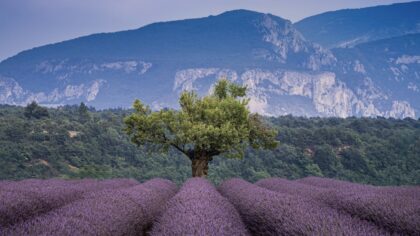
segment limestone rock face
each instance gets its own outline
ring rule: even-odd
[[[178,108],[178,95],[185,90],[193,90],[202,95],[210,93],[216,81],[222,77],[248,86],[249,107],[252,111],[271,116],[290,114],[302,116],[331,116],[344,117],[353,116],[420,117],[420,34],[412,34],[361,43],[363,35],[336,40],[352,46],[344,48],[323,47],[317,42],[308,40],[308,36],[297,30],[298,25],[278,16],[244,10],[234,10],[217,15],[196,19],[156,23],[133,30],[102,34],[96,34],[28,50],[0,62],[0,103],[23,105],[35,100],[42,105],[53,106],[84,103],[100,108],[130,107],[135,98],[139,98],[154,109]]]
[[[14,80],[11,78],[0,76],[0,103],[9,104],[15,104],[16,101],[25,95],[25,93],[21,86]]]
[[[296,114],[311,116],[312,115],[346,117],[353,116],[368,116],[405,117],[415,117],[415,112],[408,102],[404,101],[392,101],[392,105],[386,109],[381,108],[376,104],[389,98],[377,91],[376,91],[371,81],[367,77],[365,85],[359,88],[355,91],[347,86],[344,82],[339,80],[333,72],[317,72],[305,73],[293,71],[282,71],[284,70],[270,71],[257,69],[253,70],[247,70],[240,73],[231,70],[216,68],[192,68],[176,72],[175,84],[173,88],[179,92],[183,90],[195,90],[202,85],[200,79],[211,80],[210,84],[206,83],[209,88],[202,91],[211,91],[211,86],[220,78],[227,78],[247,86],[250,100],[249,106],[251,111],[260,113],[266,115],[273,115]],[[294,110],[286,106],[287,100],[281,101],[286,96],[299,96],[306,100],[312,108],[302,112],[298,107]]]

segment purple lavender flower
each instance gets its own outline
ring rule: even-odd
[[[291,194],[294,196],[304,197],[309,200],[314,201],[354,217],[374,223],[379,227],[384,228],[392,233],[407,235],[420,235],[420,187],[380,187],[358,184],[342,181],[324,178],[314,177],[310,177],[300,180],[292,181],[276,178],[262,180],[256,183],[257,185],[277,192]]]
[[[216,189],[211,183],[204,179],[200,178],[191,178],[184,184],[179,192],[168,202],[166,211],[163,215],[155,224],[150,235],[202,235],[211,236],[249,235],[245,226],[241,220],[239,215],[232,204],[218,193]]]
[[[0,227],[7,227],[11,225],[28,219],[31,217],[47,212],[83,197],[87,193],[109,188],[119,188],[131,186],[138,184],[138,181],[124,179],[118,180],[109,180],[101,181],[95,180],[71,181],[52,179],[54,180],[35,180],[31,179],[22,181],[10,182],[6,185],[2,185],[0,193]]]
[[[319,205],[312,201],[308,201],[303,197],[295,195],[271,191],[240,179],[232,179],[222,183],[219,187],[219,191],[232,202],[241,215],[245,223],[253,235],[387,235],[386,231],[380,229],[374,225],[367,222],[352,218],[348,215],[342,214],[330,208]]]
[[[13,226],[5,230],[4,235],[144,235],[144,233],[164,207],[166,201],[176,193],[177,189],[176,185],[170,181],[160,180],[149,182],[135,186],[117,189],[109,188],[105,190],[91,192],[86,194],[80,199],[64,206],[53,210],[47,213]]]

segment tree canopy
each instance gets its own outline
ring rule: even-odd
[[[224,79],[220,79],[214,87],[213,91],[209,96],[200,97],[193,91],[184,91],[179,98],[180,110],[164,109],[157,111],[153,111],[139,100],[134,101],[135,112],[125,119],[126,131],[131,136],[131,141],[139,145],[145,145],[166,151],[170,148],[174,148],[187,156],[192,162],[192,176],[207,176],[208,170],[208,162],[212,160],[214,156],[222,155],[229,158],[243,158],[245,148],[249,145],[254,148],[275,148],[278,143],[275,139],[277,132],[264,123],[258,114],[251,114],[247,106],[249,100],[245,98],[246,94],[246,88]]]
[[[48,110],[46,108],[39,106],[34,100],[33,102],[29,104],[25,107],[25,111],[24,113],[25,117],[29,119],[32,118],[38,119],[49,116]]]

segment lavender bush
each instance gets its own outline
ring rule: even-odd
[[[380,229],[374,225],[367,222],[352,218],[348,215],[342,214],[330,208],[318,205],[299,196],[271,191],[240,179],[234,179],[223,182],[219,187],[219,191],[233,203],[238,210],[249,229],[255,235],[388,235],[386,231]]]
[[[381,227],[382,227],[393,233],[408,235],[420,235],[420,188],[416,187],[377,187],[346,182],[322,178],[313,178],[296,181],[291,181],[275,178],[262,180],[256,183],[260,186],[281,193],[288,193],[297,196],[303,196],[309,199],[314,200],[328,206],[364,220],[370,221]],[[302,184],[302,182],[307,183],[311,183],[311,185]]]
[[[7,227],[11,225],[22,221],[34,216],[47,212],[83,197],[84,194],[94,191],[110,188],[118,188],[127,187],[139,184],[137,181],[126,179],[120,179],[118,180],[107,180],[103,181],[91,180],[76,181],[54,180],[27,180],[15,182],[9,182],[6,184],[1,185],[0,198],[0,227]]]
[[[398,186],[400,187],[386,186],[382,187],[363,184],[353,183],[345,181],[327,178],[317,177],[312,176],[301,179],[296,180],[295,182],[313,186],[318,187],[337,190],[339,189],[343,192],[351,192],[358,191],[362,192],[367,191],[374,191],[379,194],[383,194],[392,195],[398,197],[419,199],[420,186]]]
[[[363,185],[349,182],[347,182],[340,180],[327,178],[311,176],[309,177],[308,177],[296,180],[296,182],[310,185],[323,188],[342,188],[343,184],[347,186],[360,187],[367,187],[367,185]]]
[[[168,199],[176,193],[177,188],[175,184],[171,182],[162,180],[155,180],[152,182],[121,189],[110,189],[92,192],[86,195],[81,199],[57,209],[7,229],[1,234],[6,235],[100,235],[144,235],[145,230],[147,229],[159,213]]]
[[[314,196],[316,196],[326,191],[326,189],[293,181],[285,179],[277,178],[267,178],[269,179],[264,179],[254,183],[258,186],[274,191],[281,193],[297,195],[298,196],[305,197],[308,199],[314,199],[313,195]]]
[[[219,194],[212,184],[206,180],[201,178],[191,178],[182,187],[180,191],[168,202],[166,211],[160,219],[155,223],[150,235],[200,235],[213,236],[249,235],[238,213],[230,202]]]
[[[0,190],[12,183],[12,181],[2,180],[0,180]]]
[[[154,178],[156,179],[149,180],[142,184],[142,187],[146,188],[150,190],[155,194],[159,195],[159,197],[152,200],[151,199],[147,200],[142,200],[142,195],[135,195],[141,198],[138,199],[132,199],[141,204],[142,204],[142,208],[147,219],[155,219],[159,217],[163,212],[165,210],[165,206],[168,200],[172,198],[176,193],[178,189],[177,185],[171,181],[164,179],[158,178]],[[148,229],[151,225],[152,221],[150,220],[146,228]]]

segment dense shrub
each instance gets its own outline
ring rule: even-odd
[[[233,206],[227,199],[220,195],[212,184],[206,180],[201,178],[191,178],[182,187],[180,191],[168,202],[166,211],[153,227],[150,235],[203,235],[212,236],[249,235],[238,213]]]
[[[312,201],[308,201],[304,198],[299,196],[271,191],[240,179],[232,179],[222,183],[219,187],[219,191],[233,203],[241,215],[245,223],[251,232],[255,235],[386,235],[387,233],[374,225],[367,222],[352,218],[348,215],[342,214],[330,208],[319,205]]]
[[[161,180],[154,180],[153,182],[120,189],[109,188],[105,190],[92,192],[84,195],[82,199],[78,200],[40,216],[36,217],[5,230],[4,235],[143,235],[146,230],[161,211],[166,201],[175,194],[177,189],[176,185],[169,181]]]
[[[139,183],[137,181],[128,179],[100,181],[94,180],[77,180],[73,181],[57,180],[41,180],[30,179],[16,182],[2,182],[0,185],[0,226],[5,227],[10,225],[27,219],[34,216],[44,213],[78,199],[82,198],[84,194],[94,191],[110,188],[119,188],[132,186]]]
[[[373,222],[380,227],[384,228],[391,232],[400,234],[411,235],[420,235],[420,187],[377,187],[373,186],[356,184],[343,181],[321,178],[312,177],[296,181],[291,181],[275,178],[262,180],[256,183],[259,186],[282,193],[294,194],[294,196],[305,197],[358,218]]]

